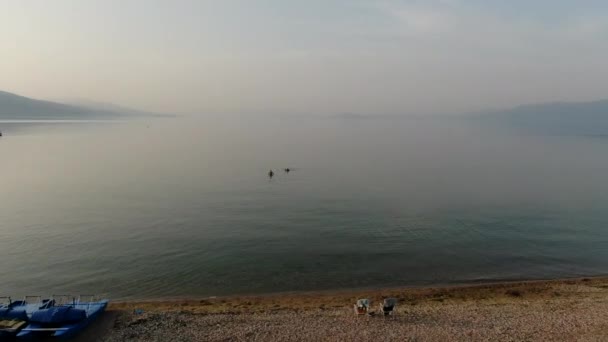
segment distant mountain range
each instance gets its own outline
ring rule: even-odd
[[[510,128],[544,134],[589,135],[595,135],[608,136],[608,100],[586,102],[561,102],[524,105],[504,110],[481,113],[467,117],[504,128]],[[76,100],[65,103],[37,100],[6,92],[0,91],[0,120],[75,119],[113,119],[131,116],[165,116],[161,114],[153,114],[135,110],[111,104],[95,102],[87,100]],[[333,117],[344,119],[391,119],[402,117],[397,115],[386,116],[380,115],[362,115],[347,113]]]
[[[478,124],[500,130],[511,130],[520,134],[543,135],[588,136],[608,138],[608,100],[584,102],[558,102],[523,105],[507,109],[477,112],[468,114],[464,113],[460,115],[400,115],[343,113],[329,116],[334,119],[345,120],[393,120],[418,118],[420,119],[455,120],[467,120],[472,124]]]
[[[608,100],[599,100],[601,101],[581,102],[560,102],[524,105],[505,110],[496,111],[488,113],[481,113],[475,116],[483,121],[499,124],[505,127],[510,127],[522,131],[553,135],[576,135],[599,136],[608,136]]]
[[[57,101],[57,102],[73,106],[92,109],[98,111],[118,113],[132,115],[139,115],[144,116],[155,115],[159,115],[161,114],[151,113],[110,103],[94,101],[86,99],[69,99],[67,100]]]
[[[78,104],[68,104],[49,101],[37,100],[6,92],[0,91],[0,120],[36,120],[45,119],[49,120],[68,119],[115,119],[132,115],[156,115],[121,107],[116,105],[86,101],[82,101]]]
[[[496,111],[489,114],[501,116],[508,116],[514,118],[559,118],[563,119],[567,118],[586,119],[604,119],[608,118],[608,100],[598,100],[600,101],[582,102],[561,102],[545,103],[525,105],[518,106],[510,109]]]

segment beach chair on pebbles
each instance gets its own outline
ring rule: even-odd
[[[356,315],[365,315],[369,313],[370,303],[369,299],[359,299],[354,306],[354,310]]]
[[[380,305],[380,312],[385,316],[391,315],[394,313],[397,302],[397,299],[393,298],[386,298]]]

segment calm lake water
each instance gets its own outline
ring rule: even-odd
[[[4,136],[0,138],[0,294],[102,293],[114,299],[239,294],[387,286],[442,284],[507,279],[563,277],[608,274],[608,139],[604,137],[536,134],[498,127],[484,127],[472,121],[451,119],[272,118],[211,119],[173,118],[126,122],[0,123]],[[266,176],[270,167],[278,171],[272,181]],[[280,170],[285,167],[293,168],[289,175]]]

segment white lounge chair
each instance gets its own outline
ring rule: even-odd
[[[359,299],[354,306],[354,310],[356,315],[364,315],[369,313],[370,303],[369,299]]]

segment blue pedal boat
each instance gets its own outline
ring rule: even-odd
[[[53,305],[33,312],[26,327],[22,328],[17,334],[18,338],[26,340],[37,339],[49,337],[58,338],[71,338],[83,330],[101,314],[105,311],[109,300],[95,300],[93,296],[79,296],[78,298],[69,296],[52,296]],[[83,300],[82,297],[90,297],[88,301]],[[67,301],[66,298],[72,298]]]
[[[31,316],[35,311],[46,308],[52,305],[52,301],[48,299],[44,300],[39,296],[26,296],[21,300],[14,301],[9,297],[0,297],[0,341],[11,338],[17,335],[18,332],[27,325]]]

